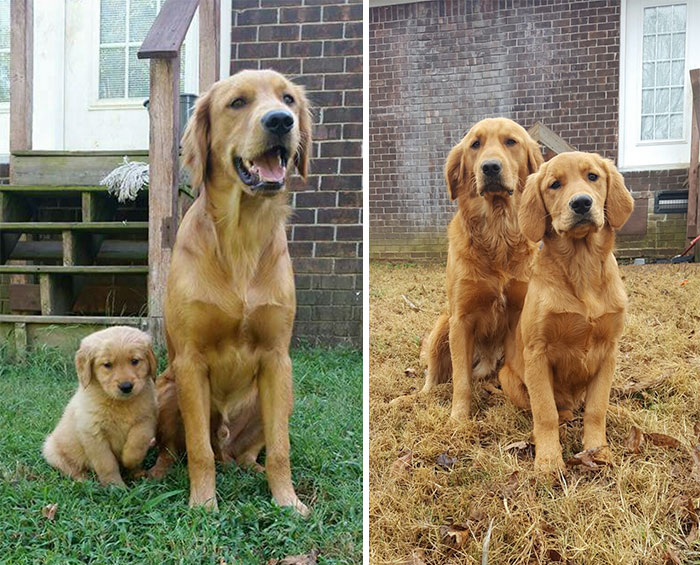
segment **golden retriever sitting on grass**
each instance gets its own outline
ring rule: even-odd
[[[87,470],[94,470],[102,484],[125,486],[120,471],[120,465],[130,471],[140,466],[155,435],[157,415],[154,380],[157,367],[150,336],[132,327],[117,326],[99,331],[84,338],[74,359],[79,380],[79,388],[68,404],[59,423],[45,441],[42,452],[48,463],[70,477],[79,480],[87,479]]]

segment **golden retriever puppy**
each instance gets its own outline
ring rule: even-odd
[[[541,167],[538,173],[528,178],[519,212],[519,222],[524,235],[533,242],[542,240],[543,244],[534,261],[529,287],[514,340],[506,349],[506,362],[499,375],[503,389],[516,406],[532,410],[536,453],[535,468],[546,471],[564,467],[558,431],[559,419],[569,419],[580,401],[585,398],[583,449],[601,448],[600,457],[609,459],[605,428],[606,416],[619,339],[622,332],[627,299],[613,252],[615,233],[626,222],[633,210],[633,200],[613,162],[591,153],[572,152],[558,155]]]
[[[159,458],[151,475],[160,477],[185,445],[190,482],[190,505],[216,508],[215,456],[234,458],[240,465],[256,467],[259,451],[266,445],[265,469],[273,498],[282,506],[291,506],[304,515],[309,511],[298,498],[292,485],[289,457],[288,421],[292,406],[292,366],[288,352],[296,306],[294,281],[284,225],[290,212],[286,187],[292,166],[305,178],[311,144],[311,121],[304,90],[274,71],[243,71],[216,83],[199,99],[183,139],[183,156],[201,193],[182,221],[173,251],[164,307],[169,366],[159,391]]]
[[[446,272],[448,312],[439,317],[430,334],[424,341],[421,357],[427,364],[427,375],[422,394],[452,377],[453,385],[452,418],[459,421],[467,419],[470,414],[472,377],[494,374],[503,356],[504,339],[509,331],[514,330],[527,289],[531,256],[535,246],[522,235],[517,220],[519,197],[529,174],[536,172],[543,161],[538,145],[521,126],[509,119],[495,118],[479,121],[450,152],[446,160],[444,173],[450,198],[458,201],[458,209],[448,228],[449,245]]]
[[[102,484],[125,486],[120,471],[120,465],[131,472],[139,468],[155,435],[157,414],[154,381],[157,368],[150,336],[132,327],[117,326],[96,332],[84,338],[74,359],[79,381],[79,388],[68,404],[57,426],[44,442],[43,455],[48,463],[70,477],[80,480],[86,479],[88,470],[93,470]]]

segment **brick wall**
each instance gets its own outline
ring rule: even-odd
[[[525,2],[485,0],[466,2],[431,1],[370,9],[370,67],[370,257],[393,259],[442,259],[446,252],[446,226],[455,209],[445,192],[442,169],[448,151],[474,123],[486,117],[507,116],[528,128],[539,120],[579,150],[597,152],[612,159],[617,157],[620,11],[620,3],[615,0],[530,0]],[[627,174],[629,185],[638,200],[650,198],[648,236],[624,236],[619,247],[624,254],[662,255],[684,242],[685,215],[653,216],[653,192],[662,189],[680,189],[688,171]]]
[[[310,177],[305,184],[298,178],[293,186],[292,201],[294,211],[288,232],[296,276],[298,304],[295,337],[312,342],[361,344],[362,298],[362,69],[362,4],[359,0],[235,0],[232,21],[231,74],[243,69],[273,69],[283,73],[305,87],[313,106],[316,125]]]

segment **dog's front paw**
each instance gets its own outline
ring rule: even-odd
[[[192,508],[198,507],[202,507],[210,511],[214,512],[218,512],[218,504],[216,500],[216,495],[214,494],[210,496],[205,494],[200,494],[193,491],[190,495],[189,506]]]
[[[300,501],[296,495],[293,495],[289,497],[275,497],[275,501],[281,506],[286,507],[291,507],[303,517],[305,518],[309,516],[310,512],[309,508],[304,504]]]
[[[452,408],[450,417],[453,422],[458,423],[464,423],[470,419],[470,411],[468,406],[456,406]]]
[[[535,470],[539,473],[553,473],[564,470],[565,466],[561,452],[562,451],[553,450],[541,453],[537,451],[537,446],[536,448],[536,455],[534,465]]]

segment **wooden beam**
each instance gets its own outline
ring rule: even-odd
[[[548,148],[557,154],[575,151],[577,149],[566,142],[557,134],[540,122],[538,120],[528,131],[528,133],[534,140]]]
[[[220,0],[200,0],[199,15],[199,92],[203,94],[215,82],[219,80],[220,25]]]
[[[17,150],[29,150],[32,146],[32,94],[33,72],[33,0],[11,0],[10,15],[10,131],[10,152]],[[11,171],[11,183],[14,182]]]
[[[168,59],[152,59],[150,65],[150,98],[149,111],[150,115],[149,228],[149,260],[148,305],[149,327],[156,343],[163,344],[163,304],[169,265],[177,226],[177,206],[179,167],[179,74],[180,58],[176,57]]]
[[[173,59],[179,57],[179,51],[200,0],[166,0],[157,16],[137,54],[138,59],[168,58]]]
[[[692,239],[700,233],[700,224],[698,216],[699,200],[700,168],[700,69],[692,69],[690,73],[692,92],[692,109],[690,154],[689,175],[689,186],[687,220],[687,237]],[[700,247],[696,245],[696,250]]]

